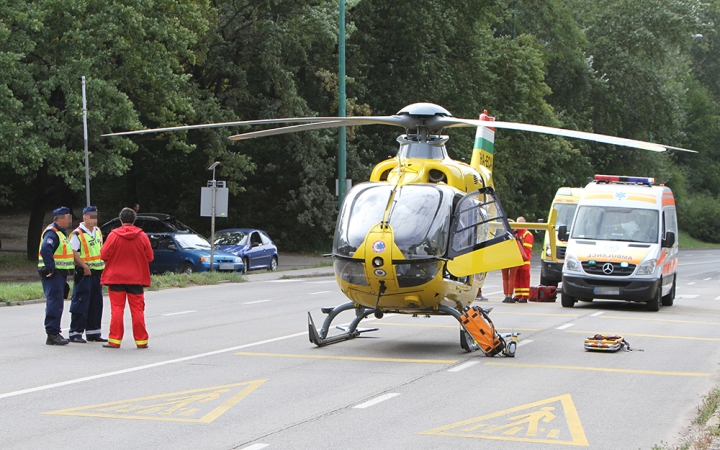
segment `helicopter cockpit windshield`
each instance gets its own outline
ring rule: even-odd
[[[389,222],[394,234],[394,241],[406,259],[425,259],[443,256],[446,252],[455,191],[447,186],[418,184],[399,187],[393,199],[389,215]],[[338,221],[334,241],[333,254],[351,257],[365,239],[370,229],[382,221],[394,186],[384,183],[363,183],[353,188],[349,193]]]

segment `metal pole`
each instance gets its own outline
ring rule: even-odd
[[[86,195],[86,206],[90,206],[90,186],[89,163],[88,141],[87,122],[86,90],[85,77],[86,76],[82,76],[82,96],[83,114],[84,136],[85,171]]]
[[[346,80],[345,71],[345,0],[340,0],[339,13],[339,72],[338,76],[339,90],[339,106],[338,117],[346,117],[346,97],[345,84]],[[338,165],[338,211],[343,203],[346,191],[346,127],[342,126],[339,130]]]
[[[212,194],[211,232],[211,241],[210,268],[210,272],[213,272],[214,268],[214,233],[215,225],[216,203],[216,192],[215,169],[213,166]]]

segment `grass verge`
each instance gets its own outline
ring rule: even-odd
[[[720,387],[715,386],[707,395],[703,396],[701,403],[697,408],[697,417],[693,420],[691,428],[679,446],[671,446],[667,443],[663,442],[652,447],[652,450],[709,450],[712,446],[715,439],[720,435],[718,411],[718,407],[720,407]]]
[[[691,237],[689,234],[679,230],[679,237],[678,235],[679,243],[679,248],[684,249],[712,248],[720,248],[720,244],[703,242]]]
[[[179,287],[185,287],[193,285],[214,285],[223,282],[230,282],[237,283],[246,281],[242,275],[237,273],[226,273],[215,272],[211,273],[197,273],[190,275],[169,273],[161,275],[152,275],[152,285],[146,290],[156,291],[156,290]],[[43,299],[44,295],[41,282],[20,283],[4,283],[0,284],[0,301],[9,305],[20,304],[27,301]],[[108,289],[104,286],[103,290],[106,294]]]

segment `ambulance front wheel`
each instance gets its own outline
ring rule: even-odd
[[[659,311],[662,300],[662,290],[660,286],[659,285],[656,291],[656,295],[651,299],[647,301],[647,310],[652,312],[656,312]]]
[[[671,289],[667,296],[662,297],[662,306],[672,306],[674,302],[676,290],[676,281],[674,281]]]
[[[562,306],[568,308],[572,308],[577,300],[577,299],[567,294],[563,293],[561,295],[561,302]]]

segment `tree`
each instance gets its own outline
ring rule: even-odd
[[[4,69],[0,83],[0,101],[6,108],[0,118],[0,125],[6,144],[0,163],[26,177],[34,190],[32,214],[28,230],[28,258],[34,260],[44,214],[50,202],[72,205],[72,191],[82,190],[84,175],[80,76],[87,76],[88,114],[92,175],[104,174],[119,175],[127,170],[131,163],[129,156],[138,148],[130,140],[101,138],[100,134],[114,130],[134,129],[144,125],[164,125],[183,122],[194,116],[195,112],[185,67],[196,63],[197,57],[193,47],[208,27],[212,11],[205,1],[157,0],[131,0],[107,2],[92,0],[38,0],[30,2],[11,0],[0,5],[0,52]],[[166,146],[188,150],[189,145],[176,136]]]

